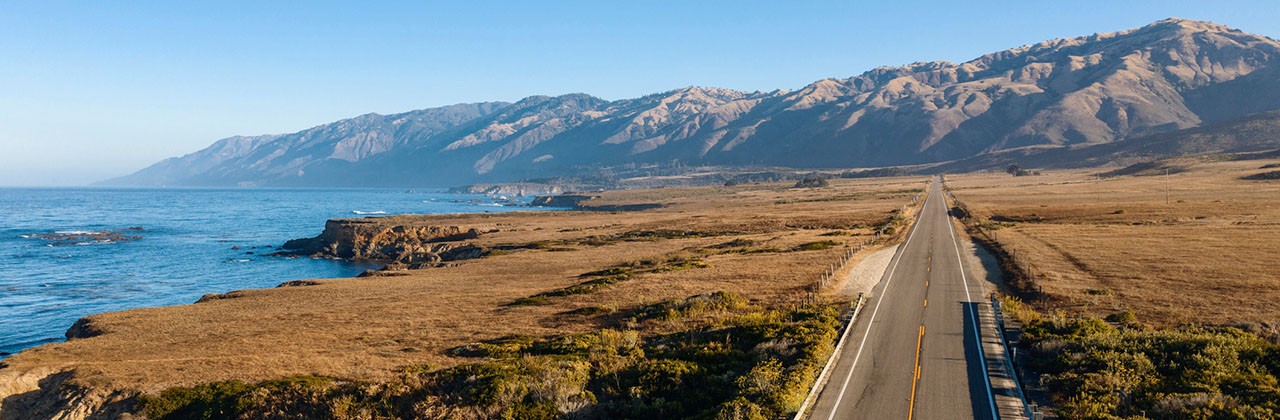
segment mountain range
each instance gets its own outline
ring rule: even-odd
[[[288,134],[230,137],[197,152],[163,161],[128,176],[105,181],[108,185],[169,186],[438,186],[584,174],[614,166],[676,162],[692,165],[743,165],[818,168],[872,167],[957,162],[1007,161],[990,156],[1017,156],[1016,150],[1080,149],[1231,123],[1280,106],[1280,42],[1210,22],[1169,18],[1137,29],[1048,41],[985,55],[964,63],[927,62],[898,67],[881,67],[847,79],[821,79],[795,91],[745,92],[719,88],[689,87],[632,99],[610,101],[584,94],[527,97],[514,103],[492,102],[454,105],[390,115],[368,114]]]

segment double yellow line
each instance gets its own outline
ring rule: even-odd
[[[923,337],[925,333],[925,328],[923,323],[919,326],[913,376],[907,419],[911,420],[913,419],[915,400],[922,368],[920,363],[920,359]],[[932,269],[932,255],[928,257],[930,264],[926,270],[931,273]],[[926,291],[929,286],[929,279],[925,278],[925,285]],[[927,297],[923,301],[923,306],[927,308],[928,302]]]
[[[922,342],[925,331],[923,323],[919,328],[915,360],[914,370],[908,415],[907,419],[910,420],[913,418],[914,406],[918,384],[921,373],[920,357],[922,345]]]

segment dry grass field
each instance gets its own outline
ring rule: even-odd
[[[1047,299],[1036,301],[1043,308],[1101,316],[1132,310],[1141,322],[1162,326],[1185,324],[1242,326],[1265,335],[1275,335],[1280,311],[1280,195],[1280,181],[1249,181],[1241,177],[1271,170],[1261,168],[1275,160],[1222,161],[1205,158],[1172,162],[1183,171],[1168,175],[1166,203],[1166,178],[1159,169],[1160,175],[1098,178],[1098,170],[1047,173],[1041,176],[1011,177],[1005,174],[965,174],[946,177],[955,197],[966,205],[1001,247],[1013,254],[1019,265],[1029,270]]]
[[[872,238],[876,228],[887,223],[924,188],[924,177],[894,179],[834,180],[828,188],[798,189],[778,184],[604,192],[593,204],[660,203],[665,207],[637,212],[564,212],[396,217],[383,219],[388,224],[459,225],[489,231],[474,242],[488,246],[539,244],[525,249],[514,249],[445,267],[410,271],[404,275],[316,281],[311,285],[233,292],[227,298],[180,306],[130,310],[92,316],[92,326],[100,335],[42,346],[8,358],[0,372],[73,371],[72,383],[100,388],[149,391],[226,380],[259,381],[289,376],[310,375],[374,382],[393,377],[404,366],[448,367],[476,361],[449,349],[510,336],[550,337],[613,328],[640,328],[642,334],[661,334],[664,324],[618,325],[628,309],[718,291],[730,292],[764,308],[790,306],[845,248]],[[626,277],[580,293],[559,295],[554,293],[604,276],[585,274],[612,268],[628,272]],[[316,220],[317,233],[325,221]]]

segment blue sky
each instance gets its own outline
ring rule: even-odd
[[[936,60],[965,61],[979,55],[1049,39],[1134,28],[1170,16],[1216,21],[1253,33],[1280,38],[1280,11],[1272,1],[999,1],[993,2],[899,1],[864,4],[847,1],[650,1],[625,4],[604,1],[224,2],[18,2],[0,1],[0,185],[77,185],[131,172],[166,157],[186,154],[230,135],[290,132],[368,112],[390,113],[463,102],[518,99],[527,95],[583,92],[614,100],[693,85],[750,90],[794,89],[824,77],[848,77],[878,66]]]

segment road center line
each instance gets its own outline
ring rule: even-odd
[[[911,394],[909,402],[909,407],[907,420],[912,420],[913,416],[915,399],[917,390],[918,382],[921,376],[921,369],[920,358],[922,346],[922,342],[925,331],[923,323],[919,328],[916,352]]]

